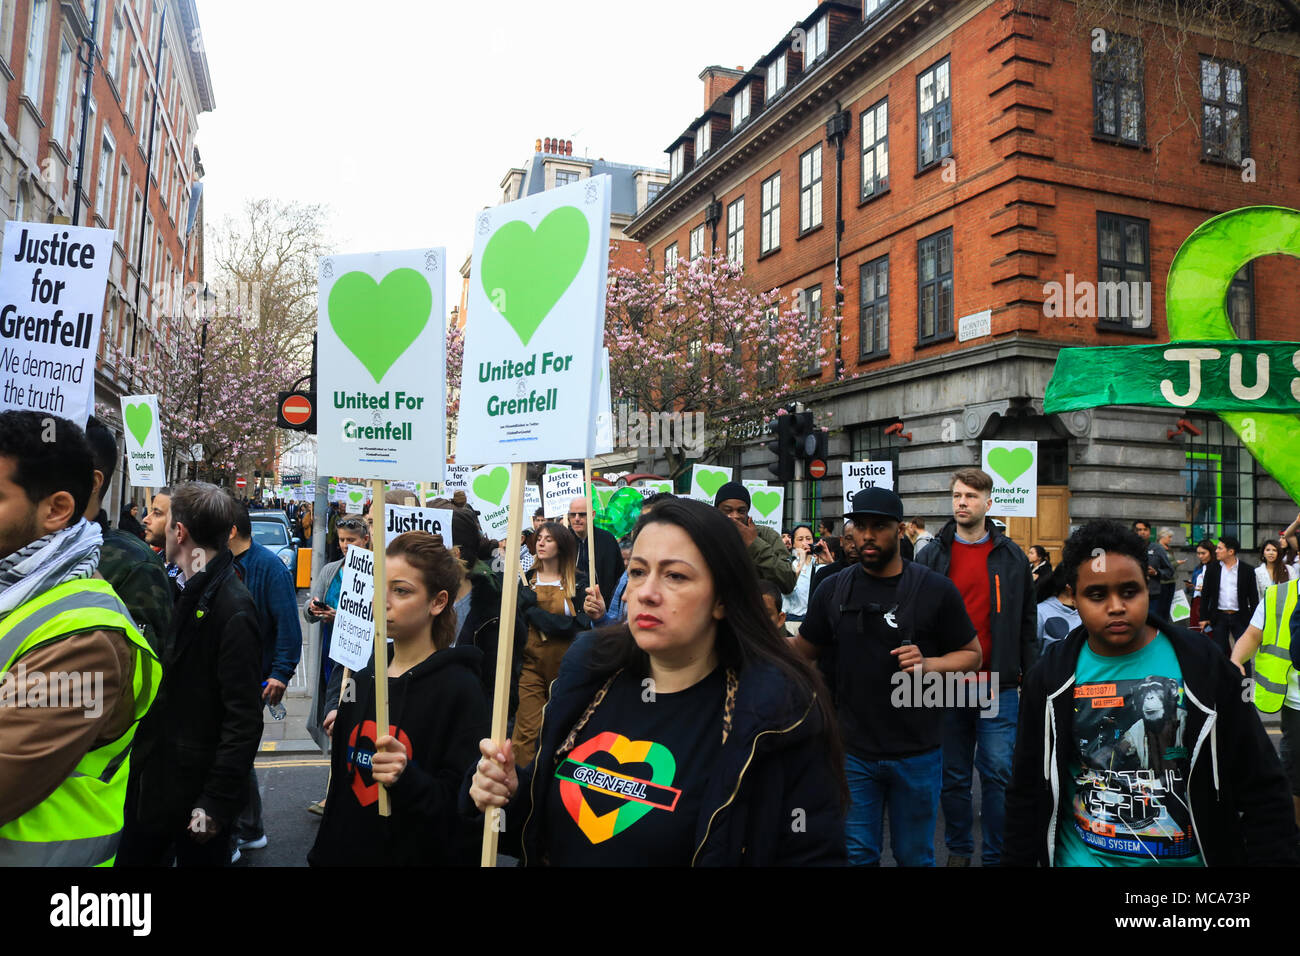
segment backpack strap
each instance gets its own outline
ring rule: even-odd
[[[898,588],[898,608],[901,616],[911,607],[929,571],[927,567],[916,562],[903,559],[903,571]],[[853,580],[852,575],[855,567],[851,566],[836,574],[829,618],[831,633],[837,632],[841,619],[846,612],[859,610],[848,605]]]

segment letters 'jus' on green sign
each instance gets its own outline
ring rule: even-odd
[[[1245,342],[1237,339],[1226,312],[1226,293],[1233,278],[1247,262],[1264,255],[1283,254],[1300,258],[1300,211],[1276,206],[1245,207],[1211,218],[1192,232],[1173,259],[1166,287],[1166,313],[1171,343],[1157,345],[1062,349],[1046,392],[1044,410],[1053,413],[1112,404],[1162,406],[1213,411],[1234,430],[1250,453],[1293,499],[1300,501],[1300,342]]]

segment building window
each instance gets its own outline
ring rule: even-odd
[[[779,318],[779,307],[772,306],[763,313],[769,331],[756,345],[756,385],[761,388],[772,386],[776,384],[778,376],[779,347],[776,341]]]
[[[828,28],[828,16],[824,16],[807,31],[804,73],[807,72],[811,65],[825,56],[827,52]]]
[[[112,20],[111,29],[111,37],[109,41],[109,53],[106,73],[116,84],[119,79],[118,71],[120,59],[123,31],[123,27],[119,16],[115,13]]]
[[[869,20],[892,4],[896,0],[863,0],[863,21]]]
[[[555,186],[558,187],[578,182],[580,177],[578,171],[557,169],[555,173]]]
[[[137,83],[139,72],[138,58],[133,55],[129,57],[127,70],[126,97],[124,103],[123,112],[129,122],[135,114]]]
[[[111,209],[112,167],[114,150],[112,142],[106,134],[102,142],[96,190],[96,202],[95,209],[96,215],[103,219],[107,217]]]
[[[689,235],[689,259],[693,261],[703,253],[703,248],[705,232],[705,226],[701,224],[691,231]]]
[[[1250,340],[1255,337],[1254,292],[1252,263],[1247,263],[1234,277],[1227,292],[1226,305],[1230,321],[1239,338]]]
[[[821,145],[819,144],[800,156],[800,232],[804,233],[822,224],[822,191],[821,186],[822,178]]]
[[[657,181],[649,181],[647,184],[647,205],[654,202],[663,191],[665,184]]]
[[[675,291],[677,284],[676,270],[678,262],[678,245],[674,242],[665,249],[664,267],[665,275],[665,280],[664,285],[666,290]]]
[[[1144,139],[1144,107],[1142,51],[1140,39],[1119,34],[1108,34],[1105,39],[1105,49],[1102,53],[1094,50],[1092,54],[1092,68],[1094,103],[1094,132],[1097,136],[1132,145],[1141,145]]]
[[[684,170],[684,153],[685,145],[679,146],[670,153],[670,179],[674,180],[680,177]]]
[[[729,262],[736,265],[743,266],[744,252],[744,199],[742,196],[727,206],[727,257]]]
[[[128,226],[128,217],[127,204],[129,192],[129,168],[124,165],[120,167],[117,191],[117,205],[115,217],[115,225],[117,240],[126,250],[126,241]]]
[[[862,167],[861,200],[865,199],[888,190],[888,137],[887,133],[888,103],[885,99],[861,113],[861,163]]]
[[[1185,462],[1182,471],[1186,493],[1184,499],[1187,521],[1184,525],[1189,543],[1207,538],[1216,541],[1226,535],[1237,536],[1242,546],[1240,555],[1256,549],[1257,540],[1254,460],[1231,429],[1216,418],[1196,416],[1191,419],[1199,433],[1188,433],[1185,448]]]
[[[39,109],[40,105],[47,29],[48,0],[34,0],[31,11],[30,27],[27,39],[23,92]]]
[[[780,198],[781,178],[779,172],[762,182],[761,190],[760,254],[765,254],[780,247]]]
[[[861,265],[860,272],[859,358],[866,359],[887,355],[889,350],[888,256],[884,256]]]
[[[918,171],[936,164],[952,153],[952,136],[949,59],[945,58],[918,77]]]
[[[765,90],[765,101],[770,102],[782,92],[786,85],[786,54],[783,52],[767,66],[767,72]]]
[[[742,125],[750,116],[750,87],[747,83],[735,95],[732,106],[732,126],[733,130]]]
[[[951,228],[919,241],[918,246],[918,327],[920,344],[951,338],[953,333],[953,279],[952,232]]]
[[[711,149],[711,121],[706,121],[701,126],[696,129],[695,138],[695,155],[697,160]]]
[[[72,94],[72,66],[73,58],[72,49],[65,37],[61,43],[58,67],[54,117],[51,135],[52,139],[64,146],[68,146],[69,118],[69,110]]]
[[[1201,85],[1203,105],[1203,155],[1209,159],[1239,164],[1249,151],[1246,121],[1247,110],[1246,101],[1245,70],[1242,65],[1202,55],[1201,60]]]
[[[802,290],[799,296],[798,307],[804,318],[803,339],[806,349],[806,357],[799,374],[805,376],[819,375],[821,370],[821,358],[816,354],[822,345],[821,325],[822,313],[822,298],[820,286]]]
[[[899,453],[904,441],[896,434],[885,434],[886,429],[892,426],[896,422],[890,421],[849,427],[850,460],[854,462],[888,462],[892,463],[895,486],[897,491],[899,476]]]
[[[1148,221],[1104,213],[1098,213],[1099,286],[1097,292],[1097,314],[1103,322],[1130,328],[1150,328],[1151,321],[1145,310],[1149,278]]]

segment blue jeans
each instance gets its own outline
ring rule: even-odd
[[[987,708],[953,707],[946,712],[944,732],[942,805],[945,821],[945,842],[950,854],[973,857],[972,765],[979,773],[981,782],[982,866],[995,866],[1000,860],[1005,819],[1005,791],[1010,782],[1018,713],[1018,688],[999,688],[996,702]],[[997,707],[997,716],[984,716],[993,712],[993,706]]]
[[[884,810],[888,808],[892,852],[899,866],[934,866],[934,836],[940,791],[942,762],[941,751],[937,748],[929,753],[911,757],[887,760],[864,760],[847,753],[845,757],[845,769],[850,792],[851,804],[846,826],[848,858],[851,865],[878,866],[881,852]]]

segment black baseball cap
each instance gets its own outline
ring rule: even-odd
[[[857,492],[852,499],[852,508],[844,517],[850,519],[868,515],[885,517],[902,522],[904,512],[902,499],[894,492],[886,488],[870,487]]]

